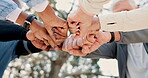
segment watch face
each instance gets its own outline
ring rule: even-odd
[[[25,21],[24,24],[24,26],[28,31],[31,24],[29,21]]]

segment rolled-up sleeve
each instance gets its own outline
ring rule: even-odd
[[[148,18],[148,5],[145,5],[144,7],[137,9],[129,11],[115,13],[107,14],[99,16],[100,23],[101,27],[102,30],[111,31],[124,31],[124,32],[128,31],[132,31],[144,29],[148,29],[148,20],[147,22]]]
[[[5,20],[6,16],[18,7],[17,6],[12,0],[0,0],[0,20]]]
[[[80,7],[84,10],[86,10],[84,11],[90,14],[94,15],[98,14],[101,10],[104,4],[110,1],[111,0],[79,0]]]
[[[24,2],[31,8],[45,1],[48,1],[46,0],[21,0]]]

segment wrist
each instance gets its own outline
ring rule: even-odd
[[[24,25],[23,26],[27,29],[25,30],[29,30],[30,27],[33,21],[33,20],[37,20],[36,16],[34,15],[29,15],[24,22]]]
[[[40,16],[44,23],[49,23],[50,21],[54,21],[55,18],[56,20],[56,16],[54,11],[50,5],[48,5],[44,11],[40,12],[38,12],[39,16]],[[47,17],[48,17],[48,18],[47,19]]]
[[[108,42],[110,42],[110,43],[114,41],[119,41],[120,39],[120,33],[118,32],[110,32],[110,37]]]
[[[111,37],[109,43],[113,42],[115,39],[115,33],[114,32],[110,32]]]
[[[107,37],[107,42],[110,42],[112,37],[111,33],[109,32],[105,32],[108,34]]]
[[[44,27],[42,23],[38,22],[40,21],[34,19],[32,22],[32,23],[29,29],[33,31],[33,32],[37,31],[42,28]]]
[[[120,36],[120,32],[114,32],[115,34],[115,41],[120,41],[121,37]]]

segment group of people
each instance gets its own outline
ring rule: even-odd
[[[38,21],[34,15],[29,15],[21,10],[18,6],[15,0],[0,0],[0,37],[1,35],[0,42],[0,77],[2,77],[4,71],[8,65],[10,61],[23,55],[27,55],[33,53],[37,53],[43,50],[47,51],[52,50],[61,50],[67,52],[72,55],[79,56],[84,56],[84,58],[109,58],[118,60],[119,74],[120,78],[148,78],[148,61],[145,59],[148,59],[148,22],[146,22],[148,19],[148,5],[138,8],[133,0],[117,0],[113,3],[111,11],[114,13],[96,16],[96,15],[100,13],[104,4],[110,1],[108,0],[79,0],[79,8],[68,15],[67,21],[64,20],[56,16],[54,11],[47,0],[21,0],[24,2],[31,8],[36,11],[41,18],[42,22]],[[67,35],[68,29],[73,33],[69,36]]]

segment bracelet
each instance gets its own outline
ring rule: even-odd
[[[111,38],[109,42],[110,43],[114,41],[115,39],[115,37],[114,32],[110,32],[111,36]]]
[[[36,16],[32,14],[33,15],[29,15],[24,22],[24,28],[27,30],[29,30],[31,24],[34,19],[35,19],[37,20]]]

